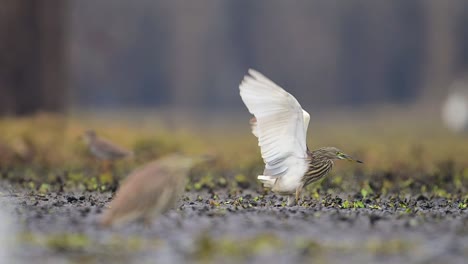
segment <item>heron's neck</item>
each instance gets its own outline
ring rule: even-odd
[[[322,148],[320,148],[315,150],[309,151],[311,150],[307,149],[307,154],[309,159],[319,161],[326,161],[328,160],[332,161],[331,159],[327,158]]]

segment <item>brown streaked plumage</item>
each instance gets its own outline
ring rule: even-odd
[[[330,148],[329,148],[324,148],[312,151],[308,151],[308,168],[302,180],[304,187],[323,178],[325,176],[330,172],[334,164],[333,160],[337,158],[335,153],[333,157],[328,157],[323,154],[328,152]],[[336,153],[341,152],[335,148],[331,148]]]
[[[133,172],[124,180],[110,204],[110,208],[106,211],[101,219],[101,225],[106,226],[122,223],[142,218],[148,224],[153,217],[163,213],[174,206],[179,196],[184,189],[188,172],[197,161],[192,158],[177,154],[175,154],[147,164]]]
[[[107,161],[111,161],[133,156],[133,152],[130,151],[113,143],[106,139],[100,137],[92,130],[87,130],[83,137],[89,148],[91,153],[98,159]]]

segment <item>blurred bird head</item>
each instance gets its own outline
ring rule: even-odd
[[[352,157],[346,154],[337,148],[333,147],[325,147],[318,150],[317,149],[317,153],[318,153],[325,158],[332,160],[346,160],[359,163],[363,163],[363,162]]]
[[[93,130],[89,129],[84,132],[83,135],[79,136],[78,139],[79,140],[83,140],[88,144],[96,138],[97,136],[96,132]]]

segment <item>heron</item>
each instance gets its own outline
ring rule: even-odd
[[[177,201],[179,195],[183,193],[189,171],[196,164],[204,160],[200,158],[194,158],[179,154],[173,154],[168,156],[144,165],[133,172],[124,180],[110,204],[109,209],[105,212],[100,221],[101,226],[107,226],[123,224],[135,220],[139,219],[143,220],[146,225],[150,224],[153,218],[171,209]]]
[[[323,178],[331,171],[335,160],[346,160],[361,163],[363,162],[346,154],[336,147],[324,147],[310,151],[307,145],[306,138],[310,117],[309,113],[303,110],[297,99],[264,75],[250,68],[239,86],[241,98],[251,114],[254,116],[250,121],[252,132],[258,139],[258,143],[265,166],[264,173],[256,178],[266,187],[271,189],[274,193],[288,196],[288,207],[298,204],[301,192],[306,186]]]

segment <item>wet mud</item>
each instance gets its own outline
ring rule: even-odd
[[[157,219],[149,226],[136,222],[106,230],[98,226],[97,221],[111,198],[112,192],[51,192],[44,194],[15,188],[3,182],[0,203],[5,212],[14,220],[11,227],[15,232],[8,241],[10,245],[9,259],[17,263],[208,263],[242,263],[332,263],[464,263],[468,257],[468,210],[462,200],[414,195],[391,195],[378,197],[364,198],[357,194],[320,195],[312,198],[306,195],[300,205],[291,207],[284,206],[286,199],[270,193],[259,193],[252,189],[239,190],[234,194],[222,189],[215,192],[202,190],[188,192],[181,198],[177,207]]]

